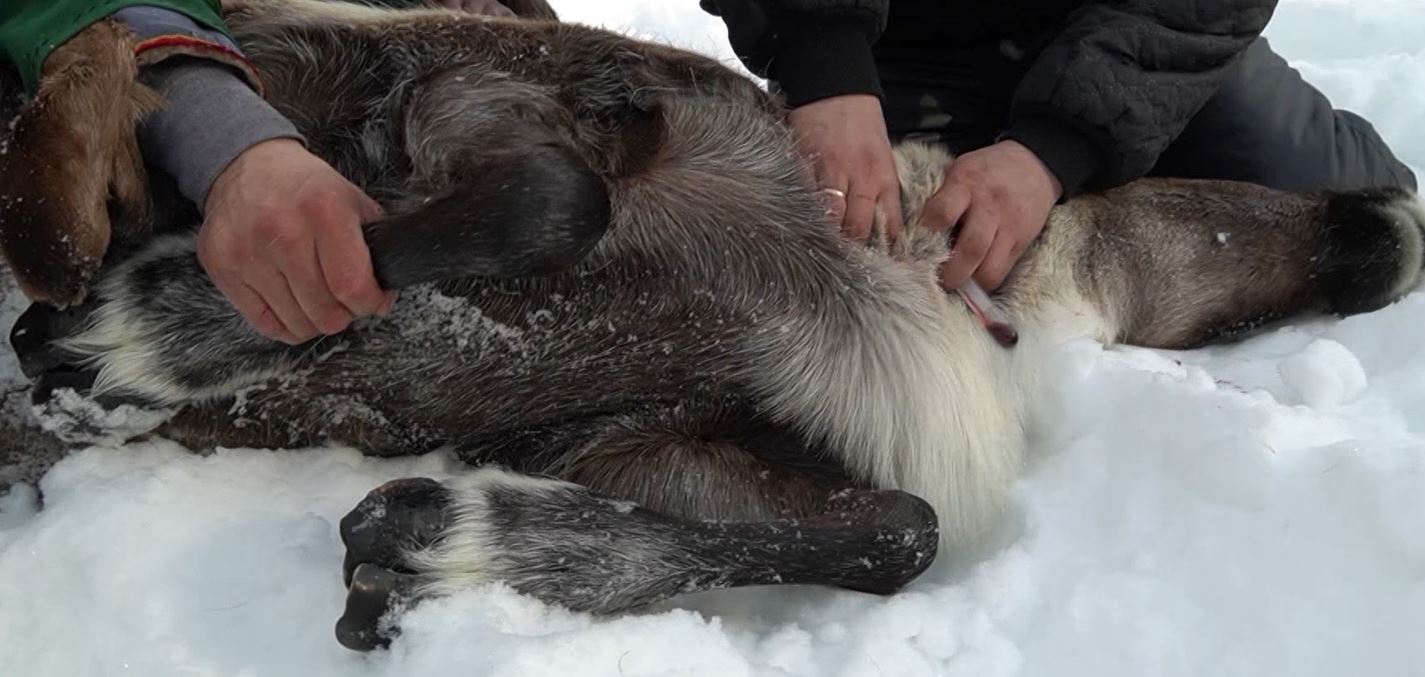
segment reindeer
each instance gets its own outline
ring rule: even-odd
[[[267,98],[297,124],[315,151],[384,204],[389,216],[364,230],[382,286],[403,291],[394,314],[294,348],[264,339],[246,325],[209,282],[194,256],[196,212],[161,174],[146,172],[133,148],[133,125],[159,102],[137,82],[127,34],[99,23],[51,57],[38,97],[19,112],[0,165],[0,244],[33,305],[12,338],[41,407],[74,390],[112,406],[146,406],[166,412],[155,433],[191,446],[298,447],[336,441],[382,456],[450,449],[475,467],[452,482],[411,477],[376,488],[341,521],[348,600],[336,636],[354,650],[381,646],[397,633],[392,613],[417,600],[496,581],[551,604],[607,614],[685,593],[748,585],[806,583],[893,594],[926,569],[941,549],[967,549],[994,525],[1023,461],[1030,403],[1060,342],[1077,337],[1177,349],[1232,338],[1267,321],[1310,313],[1354,314],[1383,307],[1419,285],[1425,249],[1425,208],[1398,189],[1290,194],[1226,181],[1144,180],[1062,204],[996,297],[1023,337],[1012,350],[996,344],[965,306],[935,283],[950,243],[917,225],[951,158],[940,148],[904,143],[895,150],[908,226],[898,239],[854,245],[838,235],[784,125],[778,100],[714,59],[557,20],[541,1],[514,3],[519,19],[476,18],[438,10],[393,11],[308,0],[225,0],[222,13],[265,82]]]

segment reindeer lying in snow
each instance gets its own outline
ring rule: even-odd
[[[315,151],[385,204],[390,217],[365,229],[382,284],[406,291],[393,316],[293,349],[252,332],[211,285],[194,257],[195,210],[135,160],[132,126],[153,98],[135,83],[125,34],[99,24],[61,49],[35,102],[21,112],[1,167],[0,242],[28,294],[60,306],[78,301],[95,275],[88,301],[64,311],[37,304],[21,319],[13,339],[40,402],[66,387],[174,410],[156,432],[192,446],[296,447],[333,440],[386,456],[451,447],[477,467],[455,482],[407,479],[376,488],[342,522],[349,598],[337,635],[347,647],[373,648],[391,636],[385,613],[399,603],[497,580],[552,604],[609,613],[682,593],[751,584],[816,583],[887,594],[900,588],[929,566],[939,547],[963,547],[992,524],[1021,463],[1028,396],[1054,344],[1077,335],[1154,347],[1189,347],[1273,319],[1308,312],[1356,313],[1382,307],[1418,285],[1425,248],[1425,209],[1399,190],[1299,195],[1222,182],[1147,180],[1062,205],[998,296],[1024,337],[1014,350],[997,347],[964,306],[934,282],[948,243],[914,225],[951,158],[933,148],[904,144],[896,150],[909,229],[892,244],[851,245],[830,228],[773,101],[751,81],[707,58],[549,19],[543,3],[516,3],[523,19],[489,19],[436,11],[386,11],[301,0],[226,0],[223,14],[264,77],[270,101],[295,121]],[[102,120],[80,117],[102,95]]]

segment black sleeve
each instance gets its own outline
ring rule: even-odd
[[[889,0],[701,0],[701,8],[724,19],[732,48],[747,68],[755,74],[775,81],[791,107],[834,96],[849,94],[882,95],[871,48],[885,29]]]
[[[1068,196],[1090,188],[1116,186],[1145,175],[1189,121],[1214,94],[1242,53],[1260,36],[1275,8],[1276,0],[1123,0],[1088,3],[1071,14],[1062,33],[1039,55],[1016,91],[1008,129],[1002,137],[1017,140],[1035,152],[1058,177]]]

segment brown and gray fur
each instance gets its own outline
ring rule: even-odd
[[[961,548],[992,526],[1022,463],[1029,401],[1055,345],[1073,336],[1177,349],[1231,336],[1266,321],[1308,313],[1364,313],[1417,287],[1425,248],[1425,209],[1400,191],[1297,195],[1225,182],[1147,180],[1062,204],[996,298],[1019,326],[1022,341],[1011,351],[998,347],[962,304],[936,286],[934,269],[949,255],[945,239],[916,225],[950,158],[937,149],[907,144],[896,149],[908,228],[895,243],[851,244],[824,223],[824,210],[771,96],[711,59],[585,27],[528,18],[493,20],[440,11],[395,12],[304,0],[225,1],[225,16],[266,82],[269,99],[298,125],[318,153],[384,203],[392,217],[365,231],[383,283],[404,293],[394,315],[297,348],[270,343],[252,332],[209,284],[193,256],[193,210],[177,204],[162,177],[153,179],[147,216],[115,220],[115,245],[82,322],[39,308],[22,321],[26,373],[41,380],[88,372],[96,396],[175,409],[158,433],[195,446],[297,447],[337,440],[376,454],[409,454],[450,446],[483,468],[456,482],[406,481],[376,490],[343,522],[351,596],[338,634],[350,646],[369,648],[388,634],[382,618],[398,601],[494,581],[569,607],[612,612],[684,592],[747,584],[806,581],[890,593],[921,573],[940,547]]]

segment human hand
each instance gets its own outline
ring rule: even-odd
[[[831,219],[848,238],[864,243],[870,234],[877,209],[884,215],[886,236],[892,240],[900,233],[902,222],[900,187],[879,99],[869,95],[844,95],[821,100],[794,109],[789,113],[788,122],[796,136],[799,149],[811,161],[818,185],[825,190],[834,191],[844,198],[844,205],[832,210]]]
[[[237,157],[215,180],[206,199],[204,222],[198,236],[198,258],[218,289],[259,333],[294,346],[320,335],[340,333],[356,318],[389,312],[396,296],[379,289],[360,225],[382,217],[382,207],[293,139],[274,139],[252,146]]]
[[[433,0],[433,4],[450,9],[461,10],[471,13],[485,15],[514,17],[515,13],[507,7],[496,0]]]
[[[1002,284],[1023,252],[1041,233],[1050,212],[1062,194],[1062,188],[1057,178],[1033,152],[1016,141],[1008,140],[959,156],[947,169],[944,186],[926,203],[922,225],[933,230],[949,231],[960,224],[950,258],[940,269],[940,281],[945,290],[953,290],[971,278],[991,292]]]

